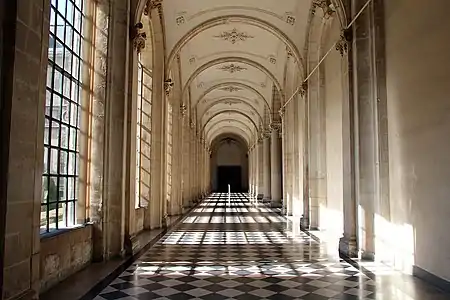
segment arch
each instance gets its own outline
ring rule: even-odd
[[[262,100],[263,100],[269,112],[271,112],[271,108],[269,104],[263,95],[257,90],[249,85],[238,82],[225,82],[213,86],[207,89],[198,99],[194,107],[195,109],[197,106],[203,99],[207,94],[215,90],[220,88],[229,86],[238,87],[251,90],[253,92]]]
[[[219,115],[223,113],[236,113],[241,115],[251,121],[257,131],[258,129],[258,127],[253,120],[253,119],[246,114],[240,111],[232,109],[228,109],[230,110],[224,110],[216,113],[212,116],[202,125],[201,134],[202,135],[207,124],[214,118]]]
[[[218,58],[210,61],[204,64],[195,70],[188,79],[183,87],[182,91],[182,95],[185,95],[187,89],[195,78],[199,75],[204,71],[214,66],[222,63],[235,62],[239,62],[254,67],[262,72],[272,80],[281,96],[283,99],[283,91],[281,86],[279,82],[273,74],[264,66],[259,63],[247,58],[241,57],[221,57],[223,58]]]
[[[213,141],[211,143],[210,149],[212,152],[215,148],[217,144],[222,143],[220,142],[227,138],[232,138],[243,144],[248,150],[248,145],[243,137],[235,133],[224,133],[215,137]]]
[[[245,137],[247,141],[247,145],[250,145],[252,140],[251,136],[248,136],[243,130],[238,127],[228,126],[224,127],[222,127],[217,129],[213,132],[211,134],[212,139],[213,139],[218,135],[214,135],[217,133],[222,134],[229,134],[233,133],[237,134],[232,130],[238,130],[236,131],[241,132],[241,136]],[[229,130],[224,132],[219,132],[224,130]],[[210,141],[206,141],[210,143],[208,144],[211,144]]]
[[[232,121],[244,125],[246,129],[247,128],[250,133],[251,134],[252,134],[252,130],[251,129],[248,125],[243,122],[239,120],[233,119],[222,119],[224,120],[220,120],[211,125],[211,127],[205,132],[205,136],[209,136],[207,135],[213,130],[214,126],[218,125],[223,122],[227,122]]]
[[[254,112],[259,116],[261,124],[262,122],[263,124],[263,118],[260,114],[252,105],[247,102],[235,97],[236,98],[224,97],[208,105],[205,109],[203,113],[200,117],[200,121],[202,119],[204,114],[210,109],[216,105],[220,104],[228,100],[234,100],[239,101],[245,105],[251,108],[253,112]]]
[[[167,59],[167,69],[170,69],[177,53],[179,53],[182,47],[188,43],[193,37],[206,30],[216,26],[226,24],[229,22],[235,22],[235,21],[259,27],[273,34],[287,46],[292,53],[297,62],[301,74],[305,77],[304,63],[299,51],[296,46],[292,41],[282,30],[268,22],[255,17],[237,14],[231,14],[212,18],[204,22],[199,24],[183,36],[174,46]]]

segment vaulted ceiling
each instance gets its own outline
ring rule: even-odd
[[[298,68],[298,72],[303,73],[303,62],[301,51],[305,46],[305,39],[312,0],[170,0],[163,0],[167,64],[169,71],[177,60],[181,69],[181,85],[183,93],[183,100],[189,107],[192,120],[196,122],[199,133],[204,133],[206,139],[209,143],[217,136],[228,133],[240,136],[251,146],[260,128],[268,126],[273,119],[278,117],[278,109],[273,100],[282,101],[284,97],[285,67],[289,59]]]

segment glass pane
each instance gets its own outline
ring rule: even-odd
[[[71,26],[67,24],[66,24],[65,41],[65,45],[70,49],[72,49],[73,37],[73,30]]]
[[[53,146],[59,146],[60,130],[60,124],[57,122],[53,121],[52,123],[51,121],[51,134],[50,139],[51,137],[51,143],[49,143]]]
[[[64,41],[64,36],[65,22],[62,17],[58,14],[57,15],[56,32],[56,36],[62,41]],[[57,1],[60,2],[64,2],[62,1]]]

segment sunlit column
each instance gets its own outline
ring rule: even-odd
[[[263,172],[264,192],[264,201],[271,201],[271,171],[270,142],[270,134],[267,130],[267,132],[264,132],[263,141]]]
[[[343,156],[342,160],[343,170],[343,201],[344,223],[344,231],[343,236],[340,240],[339,245],[339,252],[344,255],[351,258],[358,257],[357,228],[357,213],[355,163],[355,145],[354,141],[355,137],[354,102],[351,96],[350,89],[350,80],[349,76],[344,76],[343,83],[343,89],[342,126],[342,149]],[[349,66],[349,62],[351,55],[348,55],[347,51],[343,51],[342,66],[342,70],[343,74],[348,74]],[[347,42],[341,39],[341,43],[347,43]]]
[[[286,209],[287,189],[287,176],[286,163],[287,165],[286,158],[286,123],[285,110],[283,107],[279,112],[280,117],[281,121],[280,136],[281,134],[281,159],[282,163],[281,168],[281,177],[282,191],[281,195],[282,213],[286,213]]]
[[[264,180],[263,175],[264,165],[264,161],[263,157],[264,153],[263,148],[263,141],[261,137],[258,138],[257,151],[257,162],[258,168],[257,173],[258,171],[257,191],[257,197],[261,199],[262,197],[263,199],[264,191]]]
[[[271,176],[270,180],[271,188],[271,196],[272,200],[271,207],[281,207],[282,191],[281,173],[282,169],[281,144],[280,136],[281,124],[279,123],[272,123],[271,126],[271,137],[270,141],[271,147],[270,157],[271,169]]]

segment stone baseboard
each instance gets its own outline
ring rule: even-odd
[[[450,281],[448,281],[429,272],[417,266],[413,266],[412,274],[416,277],[421,279],[437,287],[446,292],[450,292]]]

